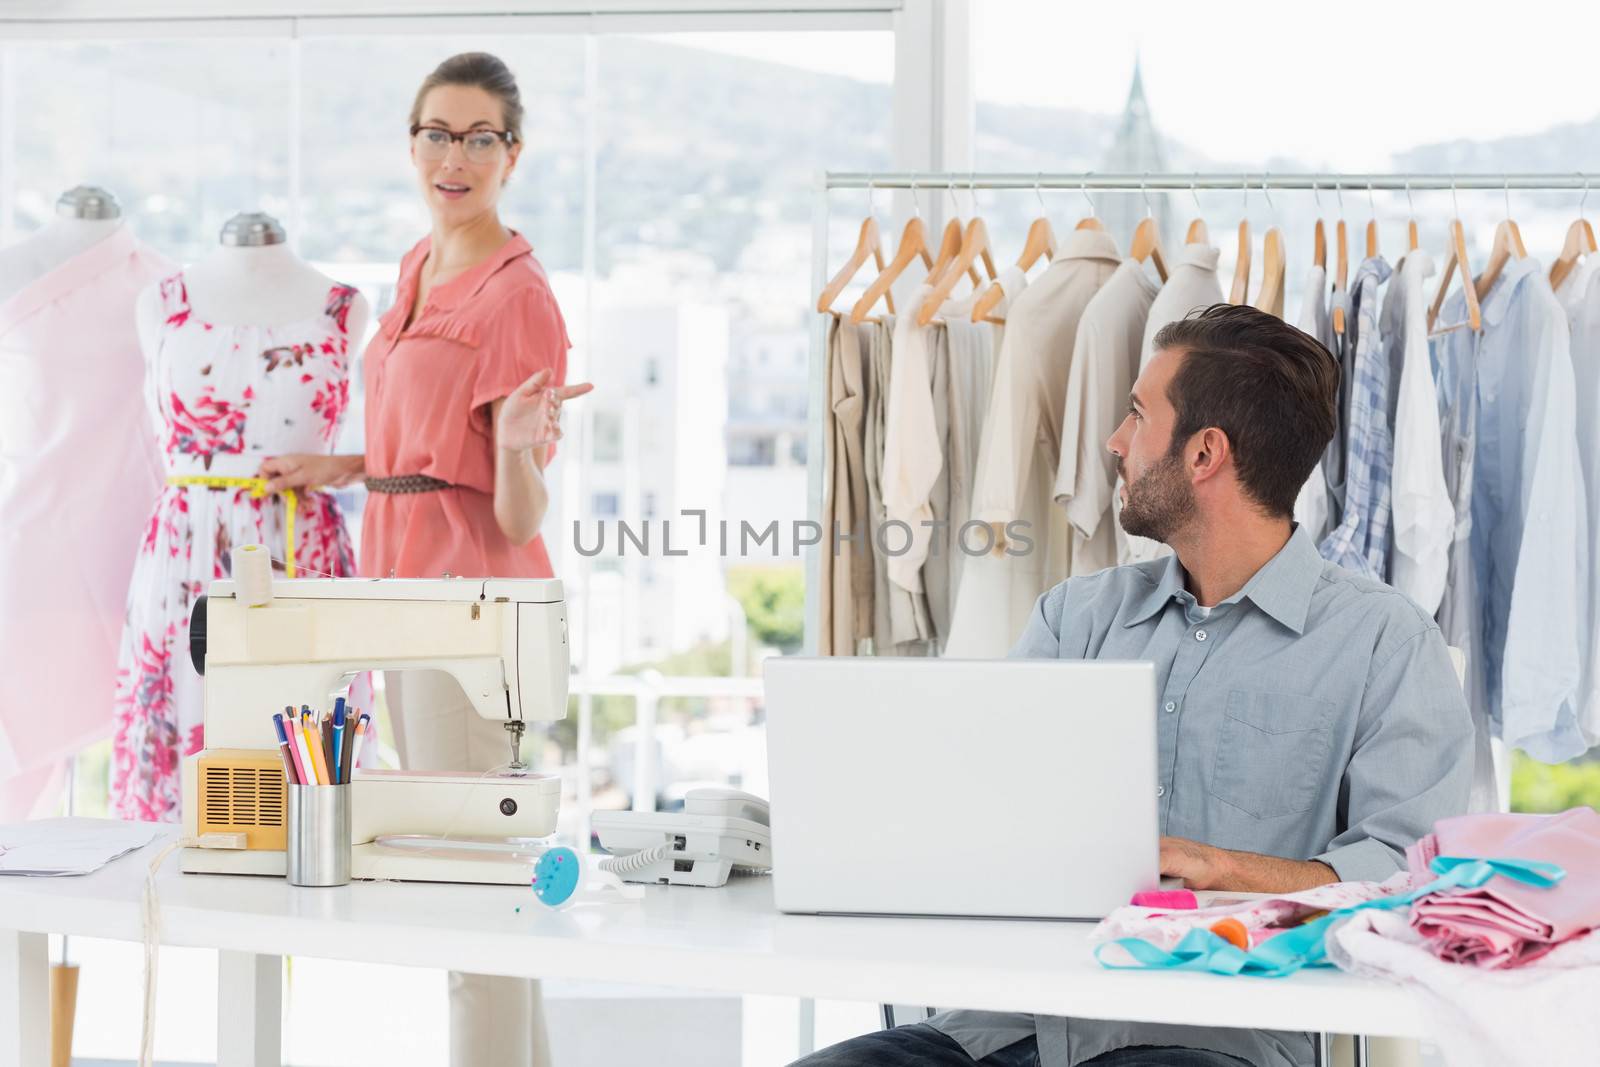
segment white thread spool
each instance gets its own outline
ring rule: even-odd
[[[267,548],[260,544],[248,544],[235,547],[231,555],[232,577],[235,583],[236,598],[247,606],[256,607],[268,604],[272,599],[272,561]]]

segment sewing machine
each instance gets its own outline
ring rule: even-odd
[[[492,849],[417,849],[418,834],[481,841],[545,837],[554,832],[560,797],[560,777],[529,773],[520,756],[525,723],[565,717],[569,663],[563,590],[560,580],[439,579],[426,580],[240,578],[216,580],[191,620],[191,655],[205,679],[205,749],[183,761],[182,774],[185,836],[205,846],[184,848],[181,868],[188,873],[284,874],[287,796],[271,713],[306,704],[323,711],[360,671],[434,669],[454,675],[480,717],[504,722],[508,738],[509,768],[489,775],[460,769],[355,772],[352,783],[352,875],[363,878],[527,885],[537,856]],[[378,837],[409,836],[411,848],[380,847]]]

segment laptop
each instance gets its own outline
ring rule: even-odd
[[[1159,883],[1155,670],[1149,663],[1035,660],[970,660],[774,657],[764,663],[775,900],[781,912],[1095,920]]]

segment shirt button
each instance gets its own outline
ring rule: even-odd
[[[1157,794],[1158,798],[1163,797],[1165,793],[1165,789],[1164,786],[1158,786]]]
[[[1176,703],[1169,701],[1164,704],[1164,709],[1168,714],[1176,711]]]
[[[1207,638],[1207,632],[1203,629],[1195,631],[1195,637],[1197,641],[1204,642]]]

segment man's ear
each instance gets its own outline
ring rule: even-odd
[[[1187,451],[1192,480],[1197,484],[1219,474],[1231,459],[1231,443],[1223,431],[1215,427],[1207,427],[1194,436]]]

